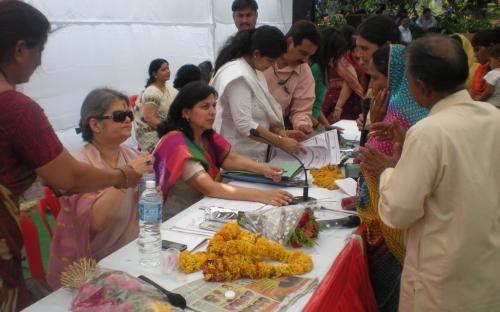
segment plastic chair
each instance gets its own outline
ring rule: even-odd
[[[50,211],[55,219],[57,219],[57,217],[61,208],[60,207],[59,199],[57,197],[52,190],[48,187],[43,187],[43,190],[47,206],[49,207]]]
[[[20,217],[19,223],[24,242],[25,251],[28,265],[31,276],[31,278],[46,281],[46,273],[45,273],[42,261],[40,245],[38,232],[36,227],[32,220],[25,213],[21,212]]]
[[[364,227],[360,226],[355,234],[351,235],[346,245],[336,259],[304,309],[303,312],[315,312],[319,311],[338,312],[377,312],[378,308],[373,289],[371,283],[368,268],[368,264],[364,249],[362,238],[360,235],[363,231]]]
[[[46,213],[50,208],[49,207],[47,204],[47,202],[46,198],[43,198],[38,201],[36,209],[51,239],[52,239],[53,235],[52,230],[47,220]]]

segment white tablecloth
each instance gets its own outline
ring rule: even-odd
[[[138,265],[138,244],[134,241],[100,261],[99,265],[104,268],[126,271],[133,276],[146,275],[165,288],[171,290],[191,281],[202,278],[202,272],[187,274],[176,272],[166,275],[159,272],[148,272]],[[174,241],[187,243],[199,240],[201,236],[168,230],[173,226],[184,227],[196,227],[203,219],[203,211],[198,208],[205,206],[215,205],[244,210],[256,209],[264,206],[263,204],[250,202],[229,201],[211,198],[205,198],[162,224],[162,238]],[[303,277],[317,277],[321,280],[328,270],[334,260],[344,246],[346,237],[351,233],[353,229],[334,229],[332,230],[325,230],[321,232],[317,241],[318,245],[311,248],[301,249],[313,256],[314,269]],[[64,289],[59,289],[23,311],[48,311],[52,312],[69,311],[74,294]],[[347,195],[338,190],[331,191],[321,188],[311,187],[308,195],[316,198],[325,208],[340,209],[340,200]],[[338,213],[327,210],[320,210],[315,214],[321,219],[327,219],[345,217],[345,213]],[[288,311],[301,311],[313,293],[309,293],[298,300]],[[241,183],[234,183],[243,186],[266,188],[272,188],[272,186]],[[286,190],[295,195],[302,195],[302,188],[290,188]]]

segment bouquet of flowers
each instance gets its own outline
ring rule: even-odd
[[[71,304],[72,311],[82,312],[99,311],[103,312],[112,311],[143,311],[162,312],[179,311],[171,306],[160,292],[154,287],[124,272],[120,271],[101,270],[96,264],[94,260],[83,259],[79,259],[68,267],[62,274],[61,281],[63,286],[70,289],[76,289],[77,293]]]
[[[320,230],[320,226],[315,217],[312,209],[306,208],[300,217],[298,222],[287,243],[294,248],[299,248],[303,246],[311,247],[315,244],[315,240],[318,236]]]
[[[278,207],[274,207],[264,210],[244,212],[239,212],[238,217],[238,223],[244,228],[253,232],[262,234],[267,238],[275,241],[283,245],[288,244],[295,248],[305,246],[309,247],[313,246],[318,235],[320,227],[314,216],[314,211],[317,207],[317,201],[294,205]]]

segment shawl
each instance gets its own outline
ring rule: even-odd
[[[283,128],[284,126],[282,109],[280,105],[269,92],[267,86],[263,85],[257,78],[255,70],[246,62],[244,58],[240,58],[233,61],[228,62],[219,69],[215,75],[211,83],[218,93],[222,97],[227,86],[233,81],[239,78],[243,78],[253,92],[257,102],[268,115],[271,125],[278,125]],[[222,122],[222,114],[218,110],[213,128],[217,131],[220,130]]]
[[[156,147],[154,152],[155,162],[154,166],[157,184],[159,185],[163,195],[167,194],[170,189],[183,174],[185,161],[191,159],[200,162],[210,176],[215,180],[219,174],[219,170],[223,162],[229,153],[231,148],[230,144],[221,136],[214,131],[203,137],[203,148],[196,144],[180,131],[170,131],[161,138]]]
[[[468,77],[466,81],[466,89],[470,89],[473,77],[476,70],[480,64],[476,62],[476,59],[475,59],[473,47],[469,39],[468,39],[464,35],[456,33],[458,34],[453,34],[461,39],[462,46],[467,56],[468,63],[469,73]]]
[[[405,48],[401,45],[391,45],[389,60],[388,77],[388,89],[389,95],[387,112],[384,121],[389,122],[396,121],[403,127],[407,129],[428,115],[428,110],[416,103],[409,95],[409,84],[405,74]],[[369,244],[374,245],[383,237],[390,251],[401,263],[404,259],[404,235],[403,231],[392,229],[384,225],[378,214],[378,201],[379,197],[378,188],[378,179],[372,176],[363,169],[359,185],[358,204],[358,212],[367,228],[367,240]],[[367,141],[369,145],[389,156],[392,156],[392,142],[384,141],[372,137]]]
[[[51,245],[47,278],[48,283],[55,288],[60,287],[60,275],[68,265],[80,258],[92,258],[97,261],[123,246],[138,235],[137,208],[138,199],[137,188],[128,188],[120,207],[110,225],[103,232],[91,235],[90,230],[90,225],[92,218],[92,206],[100,197],[106,189],[94,192],[60,197],[61,208],[54,230],[54,235]],[[99,151],[91,144],[87,144],[75,153],[75,158],[97,168],[110,169],[101,157]],[[121,153],[117,165],[124,165],[137,156],[137,152],[127,147],[121,146]]]

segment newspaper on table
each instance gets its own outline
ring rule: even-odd
[[[181,294],[185,297],[189,308],[195,311],[212,312],[261,312],[284,311],[296,301],[297,299],[311,291],[317,286],[318,282],[317,278],[312,279],[293,276],[279,278],[254,280],[244,279],[228,282],[207,282],[202,279],[191,282],[174,290],[174,292]],[[234,298],[228,299],[225,294],[229,291],[233,291],[235,294]]]
[[[305,164],[306,169],[315,168],[319,168],[331,164],[337,164],[341,161],[339,143],[337,131],[336,129],[324,132],[316,135],[302,142],[301,141],[301,146],[304,151],[295,155]],[[271,148],[270,157],[269,156],[270,161],[275,162],[281,161],[282,162],[297,162],[294,158],[278,148]]]

